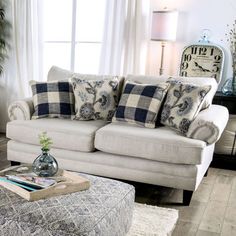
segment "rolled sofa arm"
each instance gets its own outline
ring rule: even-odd
[[[8,108],[8,115],[10,120],[30,120],[34,111],[33,99],[31,98],[27,98],[25,99],[19,100],[12,103],[10,105]]]
[[[229,113],[227,108],[223,106],[217,105],[211,105],[210,107],[200,112],[193,122],[191,124],[187,133],[187,137],[195,139],[203,140],[209,144],[215,143],[220,137],[222,133],[225,128],[229,118]]]

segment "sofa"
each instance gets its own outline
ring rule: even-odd
[[[227,108],[217,105],[211,105],[202,110],[191,124],[186,135],[181,134],[177,131],[165,126],[160,126],[154,129],[150,129],[121,122],[111,123],[101,120],[83,121],[53,118],[31,119],[34,109],[32,98],[26,98],[12,103],[9,107],[9,115],[10,121],[7,125],[7,136],[9,139],[7,146],[7,150],[8,160],[13,162],[32,163],[39,154],[40,150],[38,138],[38,134],[46,130],[49,136],[54,141],[50,152],[57,160],[60,168],[68,170],[82,172],[106,177],[140,182],[149,184],[158,185],[180,189],[183,189],[183,204],[189,205],[193,192],[197,189],[208,169],[213,157],[215,143],[220,137],[227,123],[229,114]],[[178,77],[178,81],[200,84],[210,84],[212,87],[211,93],[207,99],[210,104],[217,89],[217,82],[212,78],[190,78]],[[73,73],[54,66],[49,70],[47,81],[64,80],[70,77]],[[140,76],[129,75],[126,79],[142,83],[149,83],[154,84],[160,81],[165,81],[170,77]]]

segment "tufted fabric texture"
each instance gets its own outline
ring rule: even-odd
[[[117,181],[83,174],[87,178],[91,181],[91,186],[89,190],[50,198],[46,200],[41,200],[33,202],[28,202],[12,192],[1,187],[0,192],[0,235],[19,236],[95,236],[124,236],[128,232],[131,225],[134,206],[134,187],[130,185]]]

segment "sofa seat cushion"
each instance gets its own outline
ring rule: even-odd
[[[96,132],[95,139],[95,148],[102,151],[109,153],[143,158],[157,161],[180,164],[202,164],[202,157],[204,157],[204,153],[206,150],[206,144],[204,141],[196,140],[188,138],[173,130],[167,127],[161,127],[154,129],[149,129],[142,127],[133,126],[129,124],[112,123],[100,129]]]
[[[63,119],[57,119],[43,118],[45,119],[31,120],[18,120],[12,121],[7,124],[7,137],[13,140],[21,142],[30,144],[39,145],[39,140],[38,136],[41,132],[46,131],[48,135],[53,141],[52,147],[63,149],[73,150],[77,151],[88,152],[94,151],[94,142],[95,132],[107,123],[103,121],[75,121]]]

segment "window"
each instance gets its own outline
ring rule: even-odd
[[[43,31],[44,53],[44,74],[45,76],[52,65],[56,65],[63,68],[82,73],[97,73],[99,68],[99,63],[103,33],[103,30],[106,2],[108,0],[44,0],[43,5]]]

